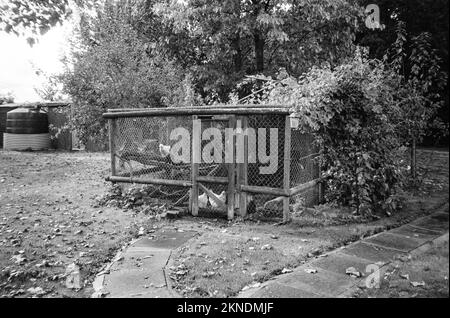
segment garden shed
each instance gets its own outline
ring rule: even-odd
[[[288,221],[291,206],[298,204],[306,206],[316,204],[320,201],[321,193],[319,179],[318,149],[311,134],[306,133],[298,127],[298,119],[291,114],[289,107],[281,105],[216,105],[212,106],[136,109],[112,109],[103,115],[109,122],[111,161],[111,175],[106,179],[115,183],[125,183],[148,184],[151,189],[149,195],[170,201],[172,206],[186,207],[194,215],[198,215],[199,211],[210,211],[214,210],[225,212],[230,220],[237,214],[244,216],[248,214],[261,211],[279,215]]]

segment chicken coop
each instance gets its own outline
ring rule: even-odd
[[[118,109],[110,110],[102,116],[109,121],[111,164],[111,174],[106,180],[116,183],[148,184],[148,195],[161,200],[173,207],[186,208],[195,216],[200,212],[221,212],[231,220],[236,215],[245,216],[252,213],[261,213],[282,217],[286,222],[290,217],[290,211],[297,206],[309,206],[317,204],[321,198],[320,172],[317,147],[312,136],[298,127],[299,120],[291,115],[288,107],[268,105],[247,105],[213,106],[146,109]]]

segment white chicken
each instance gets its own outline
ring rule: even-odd
[[[226,202],[226,191],[222,191],[220,195],[218,195],[213,192],[212,192],[217,198],[219,200],[225,204]],[[218,202],[211,198],[209,198],[209,201],[212,208],[218,208],[220,206]]]
[[[234,205],[235,203],[235,208],[238,209],[240,208],[240,197],[238,193],[236,193],[235,196],[235,200]],[[247,194],[246,196],[247,200],[247,207],[252,201],[253,203],[253,196],[251,194]]]
[[[162,144],[159,144],[159,149],[160,155],[164,158],[168,157],[170,154],[171,146]]]
[[[208,197],[206,193],[203,194],[198,197],[198,207],[201,208],[205,208],[207,207],[209,198]]]

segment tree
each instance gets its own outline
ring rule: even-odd
[[[449,34],[449,0],[361,0],[360,5],[375,4],[379,6],[381,23],[386,27],[382,30],[371,30],[363,27],[358,34],[356,42],[360,45],[369,47],[370,57],[382,59],[388,49],[398,41],[399,31],[398,27],[400,22],[405,45],[401,48],[404,59],[402,74],[408,78],[412,71],[413,65],[418,65],[409,58],[417,54],[413,54],[413,50],[417,53],[426,53],[422,50],[418,49],[416,44],[422,43],[421,47],[432,54],[434,62],[427,56],[427,63],[433,63],[440,68],[440,72],[445,73],[448,79],[449,60],[448,56]],[[436,111],[437,118],[448,125],[449,111],[449,91],[448,82],[443,85],[437,85],[436,80],[432,86],[434,94],[439,94],[440,107]],[[427,133],[429,136],[426,141],[427,145],[437,142],[436,134],[443,130],[430,128]],[[448,144],[448,137],[443,140],[443,144]]]
[[[73,12],[72,7],[83,9],[87,9],[94,10],[102,6],[103,1],[87,0],[8,0],[0,3],[0,31],[26,36],[27,41],[32,47],[38,40],[40,35],[43,35],[56,25],[61,24],[71,16]]]
[[[404,22],[400,21],[397,25],[396,31],[397,37],[391,48],[388,49],[384,59],[399,76],[402,80],[402,87],[398,90],[398,94],[401,95],[398,99],[403,100],[404,114],[401,126],[404,131],[405,138],[408,138],[408,142],[415,141],[420,142],[424,135],[435,129],[447,133],[448,128],[436,118],[437,111],[444,103],[441,94],[444,90],[447,83],[447,74],[441,70],[442,63],[436,49],[432,48],[432,38],[431,34],[424,32],[414,37],[408,36]]]
[[[120,108],[162,107],[180,104],[184,101],[183,88],[183,74],[182,70],[163,57],[152,52],[150,45],[140,37],[129,22],[128,9],[121,3],[110,2],[96,12],[95,17],[91,14],[82,17],[77,33],[79,38],[67,63],[67,70],[59,77],[64,86],[64,92],[71,96],[73,104],[72,127],[78,134],[81,141],[85,143],[93,137],[98,141],[104,141],[106,137],[107,127],[102,115],[107,109]]]
[[[13,33],[17,35],[31,32],[32,35],[27,38],[28,43],[32,45],[35,43],[37,35],[45,34],[50,28],[60,23],[70,15],[71,11],[69,8],[69,0],[58,1],[60,0],[11,0],[0,6],[0,31],[5,31],[9,33]]]
[[[57,75],[50,75],[38,68],[35,70],[35,74],[41,78],[42,82],[40,85],[34,87],[34,91],[39,95],[39,97],[45,101],[61,101],[67,98],[62,94],[62,86],[59,79]]]
[[[167,0],[156,3],[152,10],[167,23],[171,25],[175,34],[183,34],[190,45],[190,65],[206,94],[216,90],[221,98],[226,98],[232,87],[247,74],[273,74],[281,68],[286,69],[289,74],[299,75],[315,64],[325,63],[336,65],[353,50],[352,42],[362,11],[353,1],[339,0],[304,0],[300,1],[280,0],[238,0],[214,1],[200,0],[182,1]],[[176,47],[172,47],[172,55],[181,61],[185,55],[180,56]]]
[[[13,103],[14,103],[14,96],[9,92],[5,93],[0,93],[0,105],[4,104]]]

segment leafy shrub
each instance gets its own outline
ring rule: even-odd
[[[400,162],[404,148],[402,147],[403,141],[399,133],[399,125],[403,120],[405,103],[403,98],[399,99],[398,91],[401,84],[401,78],[385,67],[381,61],[368,60],[359,52],[354,59],[334,69],[323,69],[315,68],[297,80],[289,77],[282,80],[268,93],[267,100],[272,103],[289,104],[301,123],[302,129],[312,132],[315,136],[321,150],[322,177],[327,187],[327,201],[353,206],[359,213],[369,213],[378,209],[390,211],[396,208],[397,201],[392,198],[402,179],[402,174]]]

